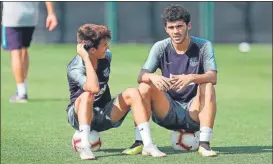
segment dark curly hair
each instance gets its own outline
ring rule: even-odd
[[[168,22],[173,22],[182,20],[183,21],[184,21],[187,26],[190,21],[190,14],[187,10],[187,9],[180,5],[171,5],[165,8],[163,13],[161,17],[165,26],[166,26],[167,21]]]
[[[108,40],[111,39],[111,33],[109,29],[106,26],[93,24],[84,24],[78,29],[77,34],[77,42],[80,43],[84,43],[87,50],[91,48],[97,48],[100,43],[101,40],[106,39]]]

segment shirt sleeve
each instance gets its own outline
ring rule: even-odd
[[[108,49],[105,53],[106,56],[105,57],[111,64],[112,58],[112,52]]]
[[[74,60],[68,68],[68,74],[69,78],[73,80],[77,85],[78,86],[82,88],[83,90],[83,86],[86,82],[86,74],[85,67],[82,60],[80,59],[82,58],[77,58],[77,60]]]
[[[207,72],[211,70],[216,71],[217,71],[217,66],[215,57],[214,53],[214,49],[212,43],[208,41],[206,42],[208,43],[205,43],[203,51],[203,62],[204,72]]]
[[[160,62],[160,56],[161,56],[163,52],[162,43],[160,42],[158,42],[154,44],[149,53],[149,55],[145,63],[142,68],[143,69],[147,70],[152,73],[156,71],[156,70],[159,66]]]

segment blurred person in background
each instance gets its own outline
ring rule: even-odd
[[[252,19],[251,13],[253,6],[253,2],[245,2],[243,6],[240,8],[243,12],[243,16],[244,30],[246,37],[243,42],[242,41],[239,45],[239,50],[242,52],[246,53],[250,51],[251,49],[251,45],[253,42],[253,27],[251,17]]]
[[[14,96],[10,97],[10,102],[19,103],[24,103],[28,101],[27,88],[27,77],[28,73],[29,61],[28,49],[31,43],[32,39],[33,33],[38,22],[39,2],[3,2],[2,17],[2,47],[5,49],[10,51],[11,59],[11,66],[13,74],[17,87],[17,91]],[[46,28],[51,31],[57,26],[58,22],[55,13],[54,9],[53,2],[45,2],[47,10]]]
[[[149,55],[138,76],[139,90],[146,104],[147,111],[151,111],[152,119],[155,123],[169,130],[178,130],[183,129],[189,132],[195,132],[200,130],[200,139],[198,153],[203,156],[212,157],[218,155],[211,148],[210,144],[212,136],[212,131],[216,113],[216,98],[214,85],[217,83],[217,70],[216,61],[214,55],[214,50],[211,42],[207,40],[189,35],[189,31],[192,27],[190,17],[190,13],[183,7],[179,5],[171,5],[165,9],[162,18],[164,23],[165,29],[169,36],[169,38],[156,42],[151,49]],[[134,155],[140,153],[142,149],[142,139],[137,128],[135,128],[135,143],[129,148],[123,151],[122,154]],[[162,75],[154,74],[158,67],[161,71]]]

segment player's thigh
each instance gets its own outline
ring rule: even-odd
[[[22,30],[22,45],[24,48],[28,48],[30,46],[32,39],[35,28],[36,27],[33,26],[29,27],[23,27]]]
[[[170,102],[172,101],[167,92],[158,90],[154,85],[150,83],[145,85],[149,85],[150,89],[151,107],[153,114],[154,115],[159,119],[163,120],[169,112],[170,110]]]
[[[3,25],[2,30],[2,46],[4,49],[12,51],[13,50],[17,50],[22,48],[23,47],[22,40],[22,31],[21,27],[4,27]]]
[[[111,115],[117,111],[114,111],[116,107],[115,107],[117,103],[118,99],[118,97],[112,99],[106,104],[104,108],[95,107],[94,110],[94,119],[91,126],[92,128],[93,129],[100,132],[103,131],[113,128],[116,128],[120,126],[124,120],[128,112],[122,115],[119,115],[119,119],[118,117],[117,120],[112,120],[112,119]]]
[[[90,110],[94,109],[93,108],[94,98],[94,94],[93,94],[90,92],[84,92],[78,97],[77,97],[74,103],[75,107],[74,109],[77,114],[78,114],[78,112],[81,108],[81,110],[84,109],[85,109],[86,105],[91,106]]]
[[[75,111],[75,103],[73,104],[69,107],[68,108],[67,112],[68,120],[68,121],[73,128],[77,130],[79,130],[79,124],[77,115]]]
[[[190,118],[196,122],[199,122],[199,114],[200,104],[200,100],[198,95],[196,95],[190,102],[188,106],[186,107],[189,109],[187,109],[189,113]]]
[[[139,98],[141,98],[141,97],[137,89],[135,88],[129,88],[127,89],[118,95],[113,103],[113,105],[111,113],[111,119],[114,123],[119,121],[127,114],[130,109],[130,104],[129,102],[135,97],[132,95],[136,95],[139,94]]]
[[[74,105],[74,109],[75,113],[77,113],[80,106],[81,101],[81,97],[80,96],[75,100]]]
[[[176,130],[183,129],[189,131],[195,131],[199,130],[199,123],[191,118],[189,111],[189,106],[192,102],[193,100],[189,103],[185,103],[176,101],[167,93],[165,93],[165,96],[168,102],[168,106],[169,105],[168,111],[164,118],[160,118],[155,115],[155,113],[153,113],[153,121],[159,125],[166,128],[170,130]]]
[[[182,106],[185,110],[184,114],[184,124],[182,129],[183,129],[190,132],[194,132],[199,130],[200,128],[199,113],[197,109],[198,109],[199,103],[196,96],[188,103],[186,103]]]
[[[69,106],[67,111],[68,117],[68,121],[71,125],[73,128],[78,130],[79,127],[78,114],[77,115],[79,108],[81,108],[81,102],[85,100],[83,99],[91,99],[93,98],[91,94],[90,96],[91,93],[85,92],[83,92],[75,101],[70,107]],[[92,110],[91,108],[90,110]]]
[[[204,97],[204,95],[206,88],[206,84],[200,84],[197,89],[197,93],[195,97],[192,99],[188,105],[189,114],[192,119],[197,122],[199,122],[199,114],[201,110],[200,108],[203,106],[204,106],[204,100],[203,102],[202,97]]]
[[[200,88],[198,87],[196,96],[192,98],[192,100],[184,105],[185,110],[186,110],[185,115],[185,119],[186,129],[184,130],[192,131],[196,131],[200,129],[200,122],[199,117],[201,101],[200,100]]]
[[[153,122],[165,128],[170,129],[177,129],[177,116],[176,111],[175,102],[166,91],[164,94],[164,97],[161,99],[166,99],[167,102],[164,103],[165,107],[156,107],[152,105],[152,109],[153,113],[152,114],[152,118]],[[163,110],[164,114],[161,113]],[[168,106],[165,105],[168,104]]]

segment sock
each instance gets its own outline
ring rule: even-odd
[[[206,142],[210,143],[212,136],[212,129],[208,127],[201,127],[200,130],[200,142]]]
[[[209,142],[201,141],[199,143],[200,146],[207,150],[211,150],[210,143]]]
[[[152,142],[150,128],[149,122],[145,122],[143,123],[142,123],[137,126],[139,130],[139,132],[143,141],[144,146],[148,146],[148,145],[152,144]]]
[[[23,97],[26,93],[26,89],[24,83],[19,83],[21,84],[17,84],[18,95],[21,97]]]
[[[138,127],[135,127],[135,140],[138,141],[142,141],[142,140]]]
[[[27,93],[27,80],[25,78],[24,83],[24,85]]]
[[[89,140],[90,126],[91,125],[84,124],[79,126],[79,130],[81,134],[81,142],[82,146],[86,147],[84,146],[90,146]]]

